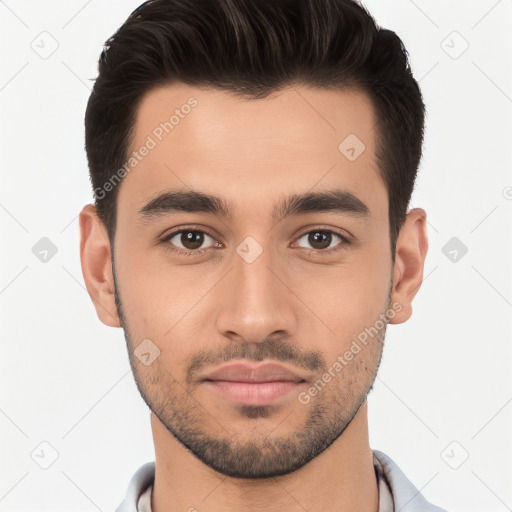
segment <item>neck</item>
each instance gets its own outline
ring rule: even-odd
[[[307,464],[292,473],[277,477],[251,480],[227,477],[205,465],[175,439],[155,415],[151,413],[151,424],[155,448],[155,460],[156,468],[152,499],[152,512],[203,512],[259,511],[273,512],[324,511],[377,512],[379,503],[377,483],[373,465],[373,457],[369,444],[368,431],[367,402],[365,401],[341,436],[323,452]]]

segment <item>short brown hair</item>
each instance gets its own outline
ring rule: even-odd
[[[393,258],[398,234],[405,220],[422,152],[425,110],[419,86],[412,75],[406,50],[400,38],[392,31],[380,28],[365,8],[354,0],[149,0],[134,10],[122,26],[106,42],[98,63],[99,73],[88,102],[85,117],[85,145],[97,211],[113,244],[116,222],[117,186],[99,196],[97,192],[125,162],[130,150],[137,108],[144,96],[157,86],[179,82],[194,86],[213,87],[258,100],[292,83],[331,89],[354,87],[367,93],[374,106],[377,119],[377,156],[380,173],[388,191],[391,250]]]

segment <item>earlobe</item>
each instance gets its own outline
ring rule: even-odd
[[[426,212],[420,208],[416,208],[409,211],[405,222],[397,239],[393,277],[393,289],[391,303],[400,305],[399,311],[388,323],[399,324],[408,320],[412,314],[412,301],[422,284],[425,259],[428,249],[428,240],[426,228]]]
[[[87,204],[82,210],[79,217],[81,238],[80,245],[80,254],[82,271],[87,290],[95,307],[99,319],[106,325],[113,327],[122,327],[118,316],[114,293],[112,267],[110,255],[110,243],[106,229],[96,212],[94,204]]]

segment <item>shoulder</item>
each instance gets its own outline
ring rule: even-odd
[[[406,476],[397,464],[386,454],[378,450],[372,450],[374,456],[380,464],[385,477],[392,493],[395,511],[404,512],[447,512],[446,510],[438,507],[429,502]]]
[[[155,462],[147,462],[138,469],[132,477],[128,485],[125,497],[115,512],[137,512],[137,503],[140,496],[154,481],[155,471]]]

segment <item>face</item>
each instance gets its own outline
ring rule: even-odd
[[[150,91],[139,107],[132,149],[151,146],[119,185],[113,259],[116,307],[125,335],[135,380],[143,399],[169,432],[205,464],[226,475],[244,478],[277,476],[296,470],[321,453],[344,432],[372,387],[381,358],[386,324],[401,307],[393,293],[393,263],[389,247],[388,196],[375,159],[375,118],[369,98],[363,92],[294,88],[285,89],[263,100],[241,100],[224,92],[174,85]],[[266,386],[250,384],[237,388],[205,380],[217,369],[235,362],[272,362],[281,364],[297,376],[297,381]],[[163,124],[178,109],[172,129]]]

